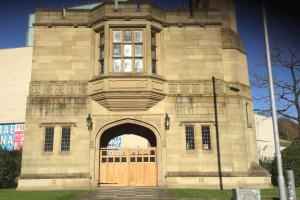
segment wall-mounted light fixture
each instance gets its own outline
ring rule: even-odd
[[[240,90],[239,88],[232,86],[227,87],[232,91],[237,92],[241,91]]]
[[[170,126],[170,116],[169,118],[168,114],[165,115],[165,120],[164,124],[165,126],[165,130],[169,130]]]
[[[86,119],[87,126],[89,131],[93,130],[92,129],[93,124],[92,119],[90,114],[88,114],[88,117]]]

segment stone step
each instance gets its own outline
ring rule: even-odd
[[[143,200],[147,199],[160,200],[170,200],[175,198],[170,198],[167,191],[163,189],[159,188],[139,187],[140,188],[132,187],[104,187],[96,190],[92,190],[80,197],[78,200],[116,200],[114,199],[123,200]]]

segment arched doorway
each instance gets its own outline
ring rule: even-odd
[[[99,185],[102,186],[157,186],[157,137],[152,130],[139,124],[138,124],[128,122],[115,125],[108,128],[101,133],[99,144],[100,148],[99,153]],[[127,135],[129,134],[139,136],[145,138],[148,142],[148,146],[138,147],[128,147],[124,146],[120,147],[108,147],[108,145],[112,139],[123,135]],[[140,142],[138,140],[130,142]]]

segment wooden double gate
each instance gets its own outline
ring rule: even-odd
[[[100,149],[100,172],[99,174],[100,186],[157,186],[157,168],[156,147],[150,147],[148,148],[137,148],[133,149],[127,148],[104,148]]]

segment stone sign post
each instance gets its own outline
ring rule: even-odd
[[[294,175],[293,170],[287,170],[286,173],[287,171],[288,190],[288,194],[289,198],[287,199],[292,200],[296,200],[296,192],[295,188]]]
[[[234,189],[233,192],[233,200],[261,200],[260,190],[258,189]]]

